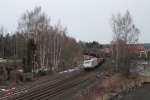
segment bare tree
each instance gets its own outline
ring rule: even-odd
[[[121,16],[120,12],[117,16],[114,16],[113,14],[112,18],[112,22],[111,24],[113,32],[113,39],[112,43],[113,47],[113,53],[116,69],[117,71],[121,66],[125,66],[126,67],[130,65],[127,65],[130,60],[129,58],[130,54],[128,51],[129,50],[127,45],[131,43],[136,43],[138,40],[138,36],[140,32],[138,28],[135,26],[131,15],[129,11],[127,11],[124,16]]]
[[[44,69],[46,69],[56,71],[58,70],[58,66],[60,62],[61,54],[62,45],[63,41],[63,36],[65,33],[65,28],[62,27],[60,23],[59,23],[55,26],[50,25],[50,20],[46,15],[46,14],[41,11],[41,7],[37,7],[32,11],[28,11],[24,14],[23,15],[20,22],[18,27],[19,31],[25,34],[26,34],[27,41],[29,38],[33,38],[34,41],[37,46],[37,53],[38,61],[33,64],[35,64],[33,68],[37,70],[39,70],[39,68]]]
[[[45,43],[45,38],[43,36],[48,32],[49,24],[49,19],[46,15],[46,14],[41,11],[41,7],[37,7],[32,11],[28,11],[22,15],[21,19],[18,25],[18,31],[21,33],[25,34],[26,40],[26,41],[31,38],[31,40],[32,38],[37,46],[37,52],[36,52],[39,58],[39,64],[38,62],[34,62],[33,72],[35,69],[39,69],[39,67],[43,67],[44,66],[45,54],[46,56],[45,51],[46,46]]]

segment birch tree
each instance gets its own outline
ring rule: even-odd
[[[47,69],[55,71],[58,70],[58,66],[60,61],[61,51],[62,44],[63,38],[63,34],[65,33],[65,29],[63,28],[62,27],[60,23],[59,23],[55,26],[50,25],[50,20],[46,15],[46,14],[41,11],[41,7],[37,7],[32,11],[28,11],[22,15],[21,20],[19,23],[18,27],[19,31],[26,34],[27,41],[29,38],[33,38],[34,41],[37,46],[37,53],[38,61],[34,64],[37,64],[34,66],[37,66],[37,71],[39,68],[43,69]]]
[[[113,53],[116,69],[117,71],[121,66],[125,66],[122,68],[127,68],[127,67],[130,61],[129,57],[130,55],[128,51],[129,51],[127,45],[131,43],[137,43],[138,39],[138,36],[140,32],[138,28],[135,25],[133,21],[133,19],[129,11],[126,11],[125,15],[122,16],[120,13],[115,16],[114,14],[112,17],[112,23],[111,23],[113,34],[113,39],[112,44],[114,48],[113,49]]]

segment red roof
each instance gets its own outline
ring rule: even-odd
[[[112,52],[112,48],[105,48],[101,50],[103,52],[108,54]]]
[[[130,44],[129,43],[128,48],[133,50],[137,52],[145,51],[145,49],[143,45],[137,44]]]

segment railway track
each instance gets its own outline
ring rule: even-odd
[[[81,83],[86,82],[88,81],[88,77],[84,78],[82,78],[69,82],[66,84],[64,84],[58,87],[51,89],[48,91],[46,91],[48,92],[42,95],[43,96],[38,97],[35,99],[33,100],[47,100],[54,97],[59,95],[59,96],[63,94],[63,92],[64,94],[66,89],[68,92],[68,89],[73,89],[71,88],[76,87],[80,85]]]
[[[91,80],[94,81],[93,78],[94,75],[95,77],[95,74],[91,72],[87,73],[85,72],[81,72],[75,75],[73,75],[63,79],[57,80],[51,82],[51,81],[41,86],[34,89],[32,89],[28,92],[23,95],[21,95],[15,98],[17,100],[47,100],[51,98],[56,97],[59,95],[63,95],[65,92],[65,91],[70,89],[75,88],[81,85],[81,84],[91,82]]]
[[[107,66],[103,66],[103,67],[98,68],[98,70],[90,71],[92,72],[87,72],[81,71],[73,74],[69,74],[62,78],[58,77],[56,79],[52,80],[46,80],[45,83],[40,84],[33,88],[29,89],[27,93],[20,95],[15,98],[15,100],[64,100],[65,97],[67,96],[71,96],[71,94],[73,94],[80,90],[82,87],[83,85],[84,87],[90,85],[88,84],[92,84],[95,80],[96,82],[97,77],[95,76],[97,76],[97,72],[103,72],[107,70],[105,67]],[[66,98],[65,100],[68,100]]]
[[[19,86],[16,88],[12,90],[11,91],[16,94],[17,94],[17,97],[21,95],[22,97],[24,94],[28,94],[26,93],[31,92],[41,88],[42,86],[42,88],[48,85],[49,84],[56,84],[54,83],[59,82],[64,79],[68,79],[70,77],[74,76],[79,75],[80,71],[81,70],[77,71],[76,71],[70,74],[71,73],[67,73],[57,74],[51,77],[52,76],[50,76],[43,80],[35,82],[31,84],[27,84],[23,86]],[[3,94],[0,98],[0,100],[12,100],[12,98],[7,97],[3,97]]]
[[[81,73],[77,73],[73,75],[72,74],[68,76],[64,77],[60,79],[53,80],[43,84],[38,84],[40,85],[36,87],[29,90],[27,91],[30,91],[26,93],[17,97],[16,100],[33,100],[34,98],[38,98],[37,97],[42,95],[48,92],[52,92],[52,94],[54,90],[58,90],[59,88],[66,87],[68,85],[69,87],[71,81],[69,81],[73,79],[77,79],[81,76],[85,74],[82,72]],[[68,84],[66,85],[64,84]],[[41,100],[40,98],[39,100]]]
[[[49,77],[46,79],[45,80],[36,82],[30,85],[24,86],[22,87],[24,88],[18,89],[18,91],[12,91],[16,93],[20,91],[31,91],[38,88],[43,86],[47,84],[56,82],[65,78],[67,78],[71,76],[73,76],[80,73],[80,71],[76,72],[75,72],[71,74],[68,73],[58,74],[51,77]]]

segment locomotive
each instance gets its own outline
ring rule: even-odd
[[[83,67],[85,70],[88,69],[94,69],[95,68],[104,62],[104,57],[102,55],[93,53],[92,54],[88,54],[84,55],[84,60]]]

